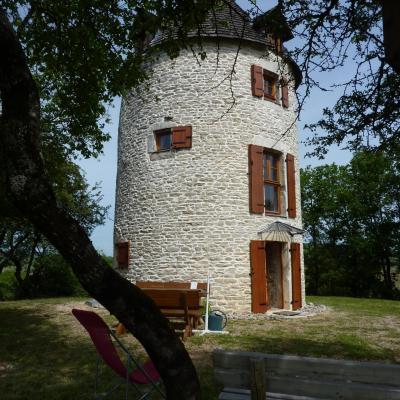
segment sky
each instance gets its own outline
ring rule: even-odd
[[[102,205],[110,206],[105,224],[96,228],[93,232],[91,238],[96,249],[108,255],[112,255],[113,249],[113,234],[114,212],[116,178],[117,164],[117,146],[118,128],[121,99],[117,97],[113,103],[113,107],[109,109],[110,123],[104,128],[111,136],[111,140],[104,145],[103,155],[95,159],[79,160],[78,163],[84,172],[87,180],[92,186],[99,182],[103,193]],[[326,92],[314,89],[304,106],[297,125],[299,134],[300,148],[299,154],[301,167],[314,166],[333,163],[340,164],[346,164],[351,159],[351,155],[348,151],[332,146],[324,160],[305,157],[306,153],[311,150],[303,144],[309,134],[304,128],[305,124],[314,122],[320,119],[323,108],[333,106],[338,98],[340,93],[339,89]],[[337,70],[322,74],[316,74],[315,77],[327,87],[342,80],[344,76],[348,75],[354,67],[349,64]],[[275,1],[268,0],[259,2],[259,6],[265,11],[275,5]],[[246,1],[238,1],[239,5],[246,9]]]

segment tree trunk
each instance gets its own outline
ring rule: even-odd
[[[31,221],[38,231],[42,232],[70,264],[75,274],[87,292],[103,305],[125,325],[142,344],[155,364],[163,379],[168,399],[195,399],[199,391],[199,384],[194,366],[184,346],[156,305],[138,288],[127,281],[105,263],[96,251],[82,227],[56,203],[56,199],[46,175],[40,151],[40,104],[37,87],[31,75],[21,46],[4,12],[0,8],[0,88],[2,104],[2,113],[0,123],[0,160],[8,195],[17,208]]]
[[[387,292],[387,294],[391,299],[393,296],[393,284],[391,272],[391,263],[389,255],[385,255],[384,258],[383,268],[384,272],[384,280]]]
[[[40,240],[40,234],[35,234],[33,241],[33,242],[29,259],[27,264],[25,277],[25,281],[29,280],[29,278],[32,266],[35,258],[36,248]]]
[[[396,73],[400,74],[400,38],[398,26],[398,22],[400,17],[400,2],[395,0],[382,0],[383,20],[383,25],[384,41],[385,55],[387,63],[393,68]]]

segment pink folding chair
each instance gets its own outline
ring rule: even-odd
[[[128,400],[128,394],[129,386],[133,386],[139,395],[138,400],[145,399],[154,388],[164,398],[166,398],[164,394],[159,387],[161,379],[159,374],[151,360],[149,360],[141,365],[134,359],[130,353],[117,337],[113,333],[99,315],[91,311],[73,309],[72,313],[88,332],[97,350],[96,374],[95,379],[94,398],[98,399],[106,397],[116,390],[119,386],[125,382],[125,399]],[[100,358],[125,381],[116,385],[104,394],[98,394],[99,372],[99,364]],[[113,338],[125,354],[127,359],[126,364],[123,363],[114,345]],[[147,390],[141,390],[145,385]],[[133,365],[135,369],[131,371]]]

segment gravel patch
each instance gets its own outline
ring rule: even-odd
[[[258,314],[250,313],[237,312],[227,313],[228,319],[237,320],[258,320],[271,319],[275,320],[300,318],[311,317],[320,314],[330,312],[331,308],[327,306],[320,304],[308,303],[300,309],[295,312],[287,313],[282,313],[283,310],[279,310],[269,311],[265,313],[256,313]]]

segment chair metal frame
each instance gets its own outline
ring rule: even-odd
[[[126,347],[121,341],[110,329],[99,315],[91,311],[87,311],[75,309],[72,311],[74,315],[85,328],[91,337],[90,332],[84,324],[79,319],[75,314],[81,312],[89,313],[93,314],[103,322],[107,330],[107,334],[111,337],[111,342],[115,350],[115,345],[112,339],[116,342],[126,357],[126,363],[123,363],[118,354],[118,357],[125,367],[126,374],[126,378],[123,382],[118,383],[105,393],[98,393],[100,377],[101,354],[92,337],[91,338],[95,346],[97,354],[95,374],[94,391],[94,399],[103,399],[107,397],[122,385],[125,383],[125,400],[128,400],[129,388],[132,385],[135,389],[138,395],[137,400],[142,400],[148,397],[150,393],[154,390],[160,394],[162,398],[166,399],[164,392],[160,389],[161,377],[156,382],[153,379],[145,369],[145,365],[151,363],[151,359],[147,363],[141,364],[135,359]],[[139,371],[147,379],[147,384],[137,382],[135,383],[131,376],[135,371]],[[119,376],[123,379],[120,374],[109,364],[103,358],[103,362]],[[140,390],[139,385],[150,385],[150,389],[144,392]],[[131,371],[132,365],[136,368],[132,371]]]

